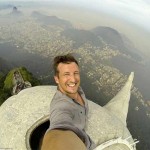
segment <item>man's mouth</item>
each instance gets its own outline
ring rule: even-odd
[[[70,84],[66,84],[70,87],[72,87],[76,86],[77,83],[74,83]]]

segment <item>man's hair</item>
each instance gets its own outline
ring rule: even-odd
[[[69,64],[72,62],[75,62],[79,67],[79,65],[76,59],[70,54],[65,54],[67,55],[62,55],[58,56],[57,55],[54,59],[53,67],[55,76],[56,75],[58,75],[59,71],[58,70],[58,66],[60,63]]]

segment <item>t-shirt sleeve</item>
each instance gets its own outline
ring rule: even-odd
[[[67,102],[60,102],[56,104],[52,106],[51,105],[50,118],[50,126],[53,127],[58,128],[60,126],[73,126],[73,111],[72,113],[73,109],[71,108],[71,104],[70,106]]]

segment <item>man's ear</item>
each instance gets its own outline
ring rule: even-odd
[[[55,82],[58,84],[59,83],[58,76],[56,74],[54,77]]]

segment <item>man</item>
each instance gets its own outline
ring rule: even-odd
[[[95,146],[89,136],[85,133],[84,129],[86,124],[88,112],[88,105],[87,100],[80,86],[80,72],[78,63],[76,59],[72,56],[68,54],[62,56],[58,56],[54,58],[54,73],[55,73],[54,77],[55,81],[58,85],[58,88],[52,100],[50,108],[50,126],[47,132],[44,137],[42,146],[42,150],[52,150],[50,149],[57,150],[87,150],[92,150]]]

